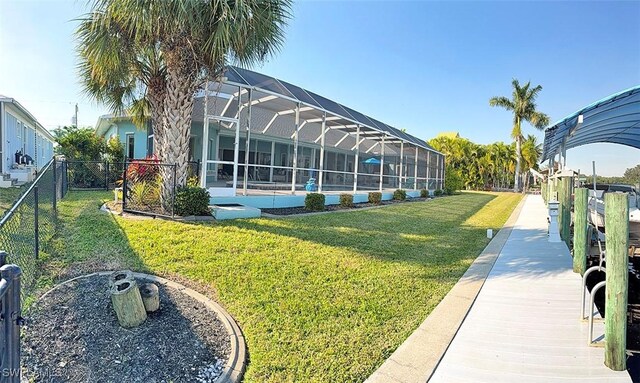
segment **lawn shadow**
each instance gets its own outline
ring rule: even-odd
[[[486,228],[463,224],[497,196],[488,194],[473,194],[405,204],[393,205],[376,209],[277,219],[237,220],[218,224],[249,231],[266,232],[279,236],[288,237],[334,247],[342,247],[356,252],[362,255],[388,262],[413,262],[425,265],[440,263],[446,258],[440,255],[456,253],[454,259],[463,259],[477,256],[478,248],[469,248],[469,242],[484,238]]]

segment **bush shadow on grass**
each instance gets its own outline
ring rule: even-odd
[[[273,220],[269,219],[239,220],[219,224],[249,231],[267,232],[278,236],[289,237],[335,247],[344,247],[362,254],[386,261],[399,262],[415,262],[423,264],[439,263],[446,260],[444,255],[452,255],[454,258],[476,256],[478,251],[471,251],[478,244],[470,242],[484,237],[486,228],[463,224],[497,196],[486,194],[474,194],[386,207],[364,211],[357,211]],[[456,255],[451,252],[460,253]]]

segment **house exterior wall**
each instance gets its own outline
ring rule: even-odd
[[[3,115],[0,117],[3,122],[1,135],[3,138],[3,150],[5,151],[2,155],[2,172],[7,173],[15,163],[15,153],[20,150],[24,154],[28,154],[33,160],[38,169],[42,168],[53,156],[53,141],[48,137],[51,135],[45,133],[35,120],[27,115],[12,103],[3,101],[1,110]]]

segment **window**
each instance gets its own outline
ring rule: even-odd
[[[135,146],[134,135],[132,134],[126,134],[126,155],[127,159],[134,159],[135,157]]]

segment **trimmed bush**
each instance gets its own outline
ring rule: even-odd
[[[189,186],[182,187],[177,190],[175,198],[175,214],[182,216],[199,215],[211,215],[209,208],[210,195],[207,190],[199,187]]]
[[[340,206],[345,208],[349,208],[354,206],[353,200],[353,196],[352,194],[348,194],[344,193],[346,194],[340,194]]]
[[[406,191],[403,189],[398,189],[394,191],[393,195],[393,199],[396,200],[402,201],[406,199]]]
[[[441,196],[443,195],[443,191],[441,189],[437,189],[434,191],[434,195],[437,196]]]
[[[429,194],[427,189],[421,189],[420,193],[420,197],[423,198],[428,198]]]
[[[382,193],[380,192],[369,192],[368,195],[368,202],[374,204],[380,204],[382,200]]]
[[[325,208],[325,195],[320,193],[308,193],[305,198],[305,209],[312,211],[323,211]]]

